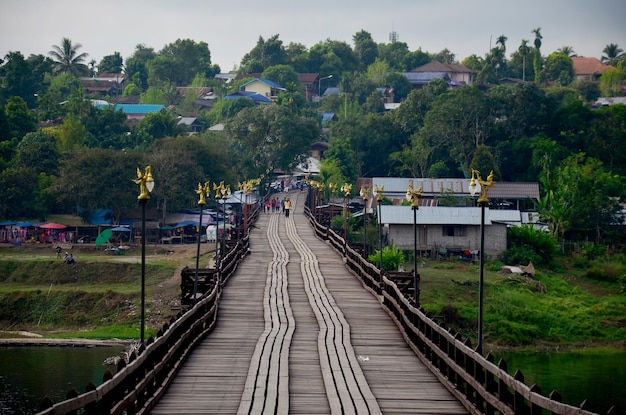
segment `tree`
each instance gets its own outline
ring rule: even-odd
[[[52,60],[41,55],[32,55],[26,60],[20,52],[9,52],[5,57],[5,61],[0,67],[0,105],[4,105],[9,97],[16,96],[21,97],[26,103],[29,108],[34,108],[37,96],[47,89],[46,78],[52,71]]]
[[[105,207],[113,209],[117,219],[121,209],[137,206],[137,187],[132,180],[136,176],[136,167],[145,165],[142,153],[127,151],[123,152],[105,149],[85,149],[72,153],[61,163],[59,176],[49,190],[56,198],[60,205],[68,211],[73,211],[77,204],[89,211]]]
[[[389,66],[387,62],[382,60],[377,59],[367,67],[367,78],[375,85],[379,87],[386,86],[387,82],[386,77],[390,70]]]
[[[257,43],[253,49],[242,58],[240,65],[240,73],[261,73],[267,68],[271,66],[285,64],[285,51],[283,46],[283,42],[279,39],[279,35],[275,34],[266,40],[261,36],[258,37]]]
[[[48,53],[54,62],[55,68],[57,72],[68,73],[77,76],[86,75],[88,71],[88,67],[84,62],[88,55],[87,53],[78,53],[78,50],[83,46],[77,43],[72,45],[72,41],[68,38],[63,38],[60,45],[52,45],[53,50]]]
[[[140,146],[145,146],[145,144],[150,144],[155,140],[166,137],[176,137],[184,131],[182,126],[178,125],[178,120],[174,113],[163,110],[149,114],[140,120],[134,132],[138,136],[134,138]]]
[[[615,68],[607,71],[600,76],[599,83],[599,89],[603,96],[618,96],[623,95],[620,88],[623,84],[626,77],[626,72],[620,69]]]
[[[278,65],[271,66],[265,69],[262,74],[262,77],[269,79],[278,84],[282,86],[286,86],[287,84],[292,83],[299,84],[298,73],[289,65],[282,64]]]
[[[136,46],[135,51],[131,57],[127,59],[125,67],[125,72],[129,80],[142,90],[148,89],[148,62],[156,56],[156,54],[152,48],[148,48],[141,44]]]
[[[2,188],[3,196],[0,200],[0,217],[16,220],[15,219],[39,217],[39,213],[36,209],[33,202],[37,187],[38,182],[37,175],[33,170],[24,167],[6,169],[0,173],[0,188]]]
[[[373,40],[369,32],[362,30],[353,35],[354,49],[354,53],[359,63],[359,67],[363,69],[367,68],[374,63],[378,56],[378,48],[376,44]]]
[[[462,64],[463,65],[470,69],[477,71],[479,71],[483,68],[485,64],[485,59],[481,58],[474,54],[473,54],[463,59]]]
[[[546,172],[542,181],[545,188],[545,197],[540,200],[540,213],[550,226],[551,233],[560,239],[577,240],[591,239],[597,244],[605,243],[604,237],[610,226],[618,222],[624,197],[624,178],[607,172],[601,163],[597,159],[589,158],[583,153],[577,153],[570,156],[548,176]]]
[[[497,165],[494,157],[488,147],[482,144],[477,147],[475,151],[471,162],[470,163],[470,170],[477,170],[486,178],[490,171],[494,173],[494,180],[500,180],[501,178],[498,165]]]
[[[318,121],[313,118],[302,117],[285,106],[273,105],[267,105],[244,109],[226,124],[226,132],[232,142],[234,154],[237,159],[237,169],[243,177],[257,177],[271,167],[289,171],[297,164],[307,158],[311,143],[319,138],[320,131]]]
[[[404,101],[409,94],[413,89],[413,88],[409,80],[402,73],[396,72],[389,72],[386,77],[386,84],[389,88],[393,89],[394,98],[394,102],[400,102]]]
[[[428,177],[428,173],[430,166],[430,160],[434,149],[428,145],[427,141],[417,132],[410,137],[410,144],[403,147],[401,151],[391,153],[389,157],[398,164],[397,171],[401,175],[408,173],[412,177]]]
[[[577,57],[577,56],[572,46],[564,46],[558,49],[557,48],[557,52],[561,53],[571,58],[572,57]]]
[[[476,148],[480,145],[486,143],[491,133],[493,121],[490,111],[490,106],[486,95],[478,89],[469,86],[459,88],[439,97],[433,104],[432,108],[426,115],[421,133],[427,139],[430,146],[447,151],[449,156],[458,163],[459,170],[467,176],[471,159]]]
[[[616,44],[612,43],[605,46],[601,60],[602,62],[612,66],[615,66],[620,59],[624,56],[624,51]]]
[[[552,80],[558,83],[559,85],[564,86],[568,85],[573,82],[575,78],[575,74],[571,58],[565,54],[560,52],[553,52],[545,59],[545,69],[547,72],[548,79]]]
[[[434,56],[434,60],[438,61],[445,64],[453,64],[456,62],[455,59],[455,54],[450,51],[446,48],[445,48]]]
[[[402,72],[413,68],[406,68],[405,61],[410,52],[407,44],[403,42],[396,41],[386,44],[378,43],[378,58],[387,62],[390,67],[394,70]]]
[[[121,54],[119,52],[115,52],[111,55],[104,56],[98,65],[98,73],[122,73],[123,61]]]
[[[55,176],[58,174],[59,160],[59,155],[55,138],[51,134],[47,134],[41,131],[27,133],[17,146],[14,161],[14,167],[19,168],[27,168],[38,174],[42,172],[50,176]]]
[[[522,80],[525,81],[526,75],[526,59],[529,54],[530,54],[531,50],[529,46],[528,45],[528,40],[523,39],[518,49],[518,51],[523,61],[522,76]]]
[[[535,82],[540,83],[542,80],[541,76],[542,70],[542,61],[540,49],[542,44],[542,40],[541,29],[540,27],[532,30],[532,32],[535,36],[534,43],[535,48],[534,52],[533,61],[533,66],[535,74]]]
[[[409,71],[426,64],[430,62],[433,58],[429,53],[424,52],[420,49],[416,50],[418,51],[410,52],[404,57],[403,62],[403,66],[404,70]]]
[[[35,131],[36,127],[36,117],[28,108],[25,101],[21,97],[14,96],[9,99],[4,107],[5,119],[7,123],[9,134],[9,138],[14,138],[21,140],[27,132]]]

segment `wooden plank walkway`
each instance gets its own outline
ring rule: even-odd
[[[467,412],[421,363],[404,341],[394,324],[381,307],[378,299],[365,290],[330,246],[316,237],[303,214],[304,193],[286,193],[294,202],[291,218],[278,214],[262,215],[251,233],[251,252],[228,282],[222,294],[216,328],[194,351],[151,414],[463,414]]]

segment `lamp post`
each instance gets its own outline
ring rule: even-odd
[[[202,227],[203,211],[206,204],[206,196],[208,196],[210,191],[210,183],[205,181],[205,184],[198,183],[198,187],[196,192],[199,196],[198,206],[200,207],[199,223],[198,228],[197,248],[196,263],[195,275],[194,279],[193,300],[195,305],[197,298],[199,267],[200,249],[201,241]]]
[[[484,288],[484,252],[485,230],[485,207],[489,204],[488,193],[488,188],[493,186],[493,171],[491,171],[485,182],[482,178],[479,171],[472,169],[472,175],[469,187],[470,194],[473,196],[478,192],[478,184],[480,187],[480,193],[477,201],[481,209],[480,242],[480,254],[479,291],[478,326],[478,341],[477,352],[482,354],[483,342],[483,310]]]
[[[146,236],[146,220],[145,216],[147,203],[150,199],[150,194],[154,188],[154,180],[151,171],[151,167],[147,166],[143,174],[139,168],[137,168],[137,179],[132,181],[140,186],[140,193],[138,197],[138,201],[142,207],[142,226],[141,230],[142,240],[141,244],[142,248],[141,253],[141,295],[140,336],[140,343],[144,345],[145,331],[145,258]]]
[[[334,215],[334,209],[333,200],[334,202],[335,195],[337,188],[337,184],[329,181],[328,186],[330,193],[330,213],[329,228],[332,224],[332,223]]]
[[[217,280],[218,287],[221,286],[219,264],[220,260],[219,243],[219,204],[221,197],[221,191],[224,185],[223,180],[220,184],[214,183],[213,186],[215,200],[218,205],[217,210],[217,220],[215,226],[215,265]]]
[[[344,194],[344,206],[343,213],[344,235],[344,240],[347,244],[348,236],[348,222],[347,217],[348,219],[347,202],[349,197],[352,189],[352,184],[344,183],[341,188],[341,190]]]
[[[369,196],[370,191],[369,187],[362,186],[360,190],[360,196],[364,201],[364,208],[363,212],[364,222],[364,230],[363,247],[364,257],[366,258],[368,254],[367,243],[367,204]]]
[[[381,284],[382,283],[383,265],[382,246],[383,236],[382,232],[381,209],[381,202],[383,198],[384,186],[379,187],[375,184],[373,191],[373,196],[376,197],[377,202],[377,206],[379,227],[379,238],[380,242],[379,249],[380,259],[379,263]]]
[[[225,246],[226,224],[226,217],[225,204],[226,200],[231,194],[230,185],[224,186],[223,182],[221,182],[221,197],[222,201],[223,223],[222,242],[221,244],[220,253],[225,253]],[[220,274],[220,282],[221,280],[221,272]],[[221,265],[221,258],[220,260],[220,267]]]
[[[414,305],[419,308],[420,303],[419,298],[420,289],[419,288],[420,277],[417,271],[417,255],[418,233],[416,224],[417,212],[419,205],[418,201],[422,193],[422,189],[421,185],[417,190],[414,190],[413,182],[410,182],[406,194],[406,200],[411,202],[411,208],[413,211],[413,230],[414,242],[413,265],[414,296]]]
[[[333,77],[333,75],[332,74],[325,77],[321,77],[319,80],[318,85],[318,96],[321,103],[321,84],[322,80],[329,79]]]

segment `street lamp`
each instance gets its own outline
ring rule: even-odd
[[[333,77],[333,75],[332,74],[325,77],[321,77],[319,80],[318,85],[318,96],[320,99],[321,101],[321,84],[322,80],[329,79]]]
[[[144,344],[145,331],[145,258],[146,236],[146,205],[150,198],[149,192],[150,194],[154,188],[154,180],[151,171],[151,166],[147,166],[143,174],[139,168],[137,168],[137,179],[133,179],[134,183],[140,185],[140,193],[138,197],[138,201],[142,207],[142,226],[141,230],[142,240],[141,244],[142,248],[141,255],[141,295],[140,340],[141,344]]]
[[[417,213],[419,206],[418,201],[422,194],[422,189],[421,185],[417,190],[414,190],[413,182],[410,182],[406,193],[406,200],[411,202],[411,208],[413,211],[413,224],[414,242],[413,265],[414,294],[414,305],[419,308],[419,295],[420,291],[419,287],[420,277],[417,271],[417,251],[418,235],[416,223]]]
[[[203,186],[200,182],[196,191],[199,196],[198,206],[200,207],[199,223],[198,228],[197,248],[196,263],[195,275],[194,282],[193,297],[194,305],[196,302],[198,286],[199,267],[200,249],[202,229],[202,222],[204,206],[206,205],[206,196],[208,196],[210,191],[210,184],[207,180]]]
[[[478,184],[480,187],[480,193],[477,201],[481,209],[480,242],[480,262],[479,285],[479,299],[478,322],[478,344],[477,349],[478,353],[482,354],[483,340],[483,308],[484,286],[484,252],[485,230],[485,207],[489,204],[488,193],[488,188],[493,186],[493,171],[491,171],[485,182],[482,178],[479,171],[472,169],[472,175],[469,187],[469,192],[473,197],[478,191]]]
[[[348,218],[347,204],[352,188],[352,184],[344,183],[341,188],[341,190],[344,194],[344,210],[343,214],[344,232],[344,240],[347,244],[348,234],[348,223],[347,216]]]
[[[332,222],[334,217],[334,205],[333,203],[335,196],[337,188],[337,184],[332,182],[328,183],[328,185],[330,193],[330,214],[329,227],[332,226]]]
[[[225,252],[225,245],[226,223],[226,217],[225,204],[226,200],[231,194],[230,185],[224,186],[223,180],[220,184],[220,190],[222,202],[223,222],[223,228],[221,245],[220,250],[220,254]],[[221,272],[219,272],[220,282],[221,286]],[[220,256],[220,267],[221,265],[221,254]]]
[[[379,187],[375,184],[373,191],[373,196],[376,197],[377,203],[378,218],[379,226],[380,254],[380,260],[379,264],[380,272],[380,279],[382,284],[383,265],[382,246],[383,236],[382,232],[381,209],[381,202],[383,198],[384,186]]]
[[[360,190],[360,196],[364,201],[364,209],[363,213],[364,221],[364,230],[363,247],[364,257],[366,258],[368,254],[367,245],[367,204],[369,196],[370,191],[369,187],[362,186]]]

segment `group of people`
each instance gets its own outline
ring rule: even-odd
[[[292,207],[292,203],[290,199],[286,197],[281,200],[277,197],[265,201],[265,214],[274,213],[278,213],[283,212],[287,218],[289,214]]]
[[[63,260],[65,264],[74,264],[75,262],[75,258],[74,260],[73,254],[66,252],[65,253]],[[60,258],[62,249],[60,245],[57,245],[55,249],[56,250],[57,258]]]

